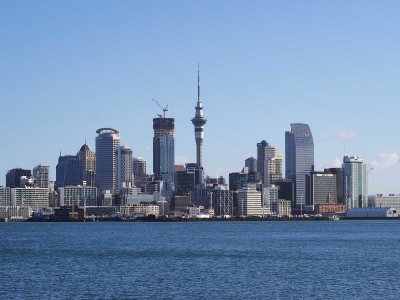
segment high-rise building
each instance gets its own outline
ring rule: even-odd
[[[117,179],[116,177],[117,185],[117,189],[121,191],[124,188],[131,188],[133,185],[133,170],[132,151],[129,147],[125,146],[118,146],[116,151],[117,171]]]
[[[291,180],[287,179],[282,179],[278,180],[275,180],[271,183],[278,187],[278,199],[283,199],[287,201],[290,201],[292,206],[295,206],[295,202],[294,193],[295,193],[294,184]]]
[[[191,120],[194,126],[195,131],[196,149],[196,162],[199,167],[199,168],[203,168],[203,156],[202,147],[204,136],[204,127],[207,121],[204,116],[203,113],[203,108],[202,103],[200,100],[200,85],[199,68],[198,70],[198,74],[197,103],[195,110],[196,110],[195,117]]]
[[[81,178],[82,181],[85,181],[87,186],[91,186],[94,187],[95,185],[96,173],[96,156],[94,152],[90,150],[89,146],[85,143],[80,149],[79,153],[78,154],[80,162]]]
[[[357,156],[344,156],[343,160],[343,164],[344,192],[344,196],[346,203],[348,209],[357,208],[363,208],[368,207],[368,196],[367,177],[367,173],[366,164],[364,164],[362,158]]]
[[[265,210],[266,215],[267,214],[271,214],[275,215],[278,214],[278,207],[279,191],[279,187],[272,184],[263,189],[262,192],[262,201],[263,201],[262,205]]]
[[[244,172],[232,172],[234,173],[229,173],[229,190],[232,191],[237,191],[241,189],[248,184],[248,173]]]
[[[266,187],[270,186],[274,180],[279,180],[283,178],[282,169],[282,165],[283,159],[281,155],[277,155],[275,156],[267,159],[264,164],[264,182],[263,182]]]
[[[268,165],[268,160],[276,156],[277,156],[277,149],[264,140],[263,140],[259,143],[257,143],[257,172],[259,172],[261,179],[261,180],[263,184],[267,184],[268,180],[265,177],[265,171]]]
[[[179,170],[175,172],[175,175],[176,195],[182,195],[180,196],[192,194],[193,191],[195,187],[196,174],[197,176],[195,169],[194,171],[185,169],[183,170]]]
[[[314,167],[314,146],[313,137],[308,124],[295,123],[291,125],[291,131],[286,131],[285,136],[285,159],[286,179],[292,180],[295,184],[295,193],[296,205],[305,204],[306,182],[306,175],[313,171]]]
[[[253,157],[250,157],[245,160],[245,167],[247,167],[249,172],[257,172],[257,159]]]
[[[62,156],[60,155],[58,159],[58,163],[56,167],[56,184],[57,188],[63,187],[69,185],[77,185],[81,184],[81,178],[80,161],[78,155],[66,155]]]
[[[135,178],[138,177],[146,177],[147,175],[147,164],[146,160],[142,157],[139,157],[135,158],[134,156],[133,161],[133,173]]]
[[[318,172],[314,171],[306,175],[306,205],[314,207],[314,205],[321,204],[337,204],[337,186],[336,175],[332,173],[328,172]]]
[[[34,167],[32,172],[33,174],[33,176],[36,181],[38,187],[43,188],[49,188],[49,180],[50,166],[40,165],[36,165],[38,166]]]
[[[97,135],[96,140],[96,185],[99,191],[104,191],[109,190],[112,192],[114,192],[116,188],[117,167],[116,158],[116,150],[120,143],[120,136],[119,131],[111,128],[101,128],[96,131]]]
[[[165,195],[169,201],[172,193],[175,189],[174,178],[174,167],[175,163],[174,146],[174,119],[161,116],[153,119],[153,127],[154,131],[153,144],[153,171],[155,176],[157,180],[162,180],[166,183],[165,188]]]
[[[329,168],[324,170],[325,173],[331,173],[335,175],[336,179],[336,190],[337,200],[337,204],[345,204],[344,193],[343,189],[344,185],[343,169],[341,168]]]
[[[146,182],[148,178],[147,173],[147,164],[146,160],[142,157],[137,157],[139,158],[133,158],[133,167],[134,181],[134,185],[138,187],[143,186]]]
[[[32,170],[27,170],[20,168],[15,168],[13,169],[8,171],[6,175],[6,186],[10,188],[14,188],[21,187],[21,177],[26,177],[28,178],[32,176],[31,171]]]

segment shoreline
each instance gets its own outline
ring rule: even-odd
[[[346,221],[361,220],[359,221],[367,220],[380,221],[385,220],[396,221],[396,220],[400,221],[400,218],[361,218],[341,217],[337,218],[327,217],[274,217],[262,218],[254,217],[242,218],[238,217],[230,218],[183,218],[179,217],[169,218],[155,218],[153,215],[148,217],[133,218],[109,217],[100,217],[93,219],[72,219],[62,218],[58,219],[52,218],[31,218],[24,220],[7,220],[1,219],[0,222],[58,222],[67,222],[65,223],[74,222],[82,223],[89,222],[87,223],[108,222],[161,222],[170,223],[177,222],[181,223],[188,222],[255,222],[290,222],[295,221],[299,222],[322,221]]]

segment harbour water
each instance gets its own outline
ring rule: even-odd
[[[373,298],[398,299],[400,295],[400,221],[315,221],[311,222],[207,222],[171,223],[0,223],[0,299],[161,299],[301,299],[369,299]]]

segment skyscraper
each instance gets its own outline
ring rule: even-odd
[[[275,157],[269,158],[265,161],[264,168],[264,185],[268,187],[269,186],[271,185],[273,181],[282,179],[283,178],[282,169],[282,165],[283,159],[281,155],[276,155]]]
[[[202,147],[204,136],[204,127],[207,121],[203,115],[203,108],[202,104],[200,100],[200,85],[199,68],[198,70],[198,87],[197,92],[198,90],[197,104],[195,108],[196,112],[195,117],[191,120],[194,126],[195,131],[196,149],[196,162],[199,168],[202,169],[203,167]]]
[[[58,188],[70,185],[81,185],[81,180],[80,163],[78,155],[66,155],[62,156],[60,155],[58,159],[58,163],[56,167],[56,184],[57,188]]]
[[[96,138],[96,185],[100,192],[101,191],[109,190],[114,191],[116,188],[116,150],[120,143],[120,138],[119,131],[111,128],[101,128],[96,131],[98,135]]]
[[[336,179],[336,187],[337,203],[340,204],[345,204],[345,201],[343,189],[344,182],[343,175],[343,169],[341,168],[329,168],[324,170],[325,173],[331,173],[335,175]]]
[[[89,186],[93,187],[95,186],[96,164],[96,156],[94,152],[90,150],[89,146],[85,143],[80,149],[79,153],[78,154],[80,162],[81,177],[82,181],[86,181],[86,185]]]
[[[117,189],[122,191],[122,188],[131,188],[133,185],[133,168],[132,155],[132,151],[129,147],[125,146],[118,146],[116,151],[117,171],[117,178],[116,176],[117,184]]]
[[[175,189],[174,178],[174,166],[175,162],[174,149],[174,118],[168,118],[162,116],[153,119],[153,127],[154,131],[153,144],[153,171],[156,179],[165,181],[166,185],[166,189],[167,195],[164,195],[169,199]]]
[[[38,166],[34,167],[32,172],[33,174],[33,176],[36,181],[38,187],[41,188],[49,188],[49,179],[50,167],[48,166],[40,165],[36,165]]]
[[[362,158],[357,156],[344,156],[343,160],[343,164],[344,194],[344,198],[346,202],[348,209],[357,208],[362,208],[368,206],[367,179],[367,173],[366,164],[364,164]]]
[[[292,180],[295,184],[295,193],[296,205],[305,204],[306,182],[306,175],[313,171],[314,167],[314,144],[312,134],[308,124],[295,123],[291,125],[291,131],[285,131],[285,167],[286,179]]]
[[[282,178],[282,157],[277,155],[277,151],[276,147],[272,146],[264,140],[257,144],[257,172],[259,172],[262,183],[266,186],[270,185],[272,179],[278,179]]]

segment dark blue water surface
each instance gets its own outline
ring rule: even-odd
[[[0,299],[44,299],[53,298],[108,299],[134,299],[159,298],[179,299],[298,298],[341,299],[400,298],[400,221],[360,221],[316,222],[206,222],[184,223],[0,223]]]

